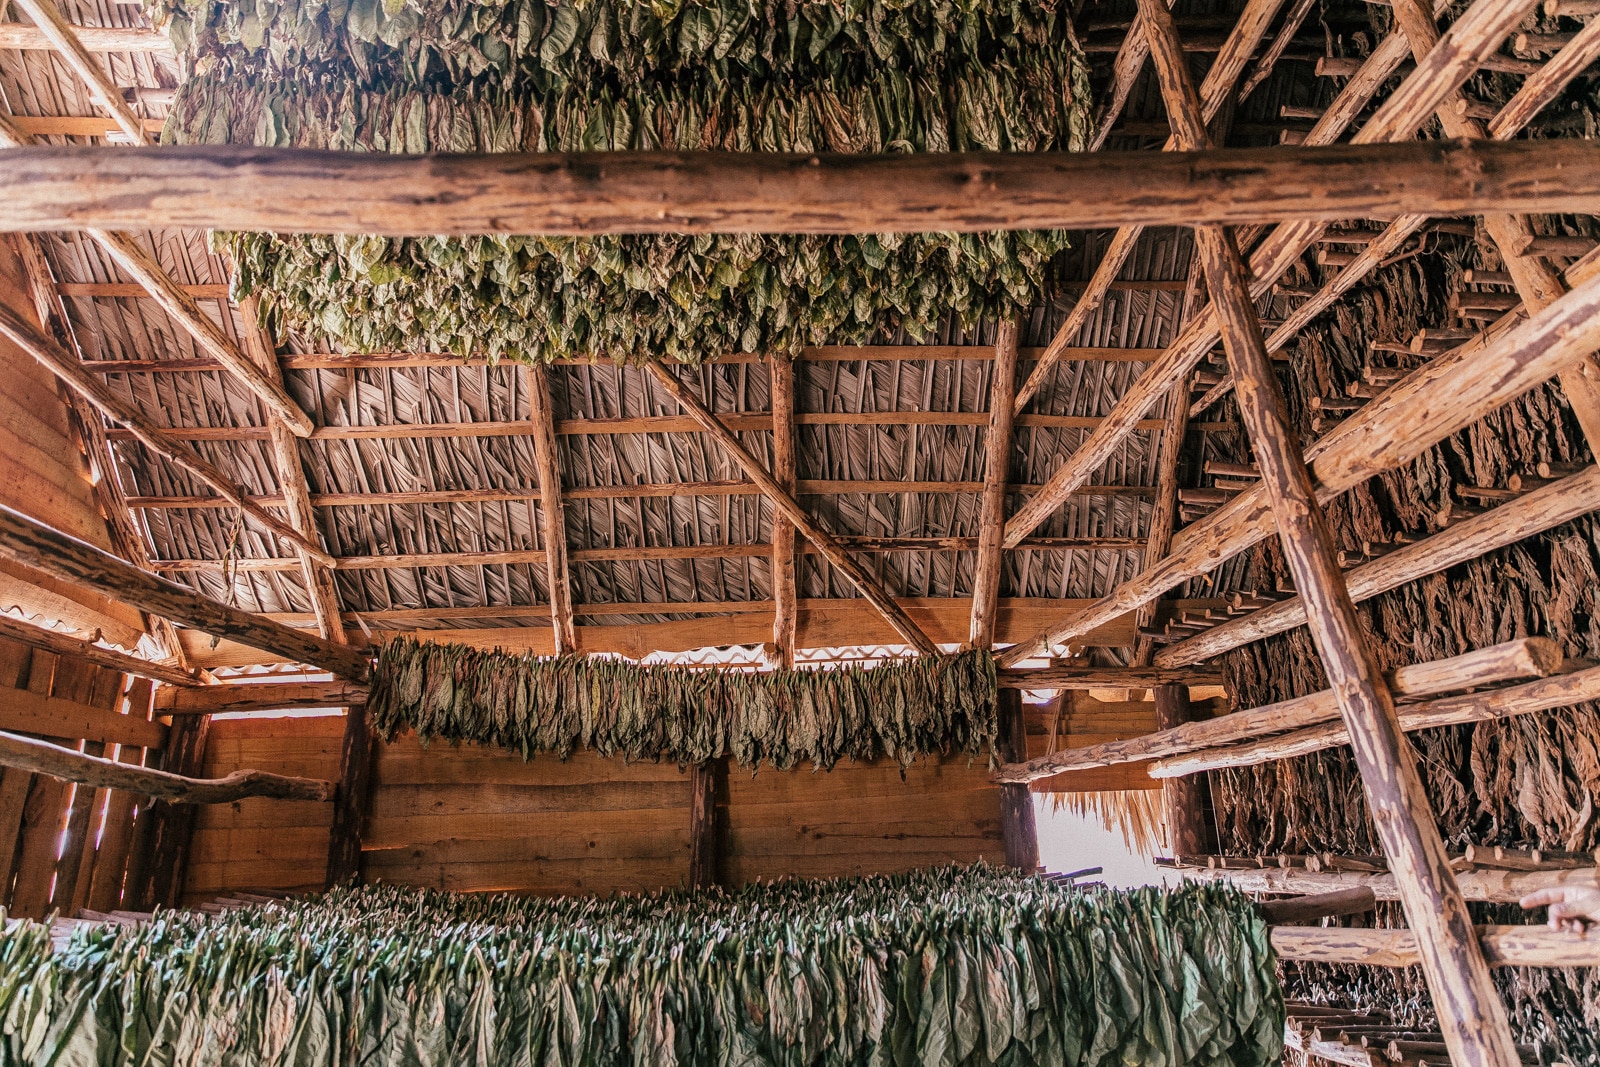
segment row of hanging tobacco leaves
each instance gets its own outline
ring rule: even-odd
[[[1216,887],[1088,893],[982,867],[922,871],[908,876],[753,886],[740,891],[615,898],[473,898],[379,886],[340,890],[318,899],[212,915],[163,912],[146,926],[81,928],[63,950],[52,951],[47,925],[19,921],[0,936],[0,1064],[215,1064],[230,1067],[369,1065],[512,1067],[979,1067],[1266,1067],[1280,1062],[1284,1015],[1267,929],[1252,904],[1236,892]]]
[[[842,759],[896,759],[904,767],[920,756],[958,754],[993,759],[998,733],[995,665],[988,651],[900,659],[874,667],[747,672],[668,665],[649,666],[579,654],[546,658],[399,637],[387,641],[381,650],[366,712],[373,732],[391,739],[409,728],[425,740],[436,738],[502,746],[528,757],[549,752],[563,759],[581,747],[608,757],[693,764],[728,754],[745,767],[767,763],[784,770],[804,761],[826,770]]]
[[[1087,69],[1066,15],[1053,0],[992,4],[974,0],[668,0],[285,0],[152,0],[152,17],[168,29],[188,68],[163,135],[167,142],[256,144],[400,153],[655,150],[846,153],[1082,150],[1090,130]],[[794,355],[805,345],[867,343],[903,328],[914,340],[932,336],[951,315],[964,326],[1038,305],[1052,259],[1068,245],[1065,233],[1029,231],[974,234],[390,238],[223,233],[216,240],[236,261],[235,288],[278,310],[285,325],[356,351],[410,350],[547,360],[571,356],[630,361],[654,357],[692,362],[739,350]]]

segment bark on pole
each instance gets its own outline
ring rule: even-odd
[[[347,707],[345,729],[341,745],[340,778],[335,792],[325,880],[329,888],[359,880],[361,846],[375,751],[377,743],[368,726],[365,704]]]
[[[1035,815],[1031,791],[1027,784],[1001,784],[1000,788],[1002,837],[1007,865],[1025,872],[1032,872],[1040,866]],[[1026,756],[1026,730],[1020,690],[1003,689],[998,692],[1000,733],[999,754],[1002,761],[1010,762]]]

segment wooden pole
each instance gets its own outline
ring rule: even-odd
[[[1036,823],[1031,791],[1026,784],[1001,784],[1000,789],[1002,835],[1006,865],[1030,873],[1039,868],[1039,857]],[[1000,734],[998,754],[1002,761],[1011,762],[1026,758],[1026,730],[1020,691],[1005,689],[998,693]]]
[[[798,614],[797,555],[801,548],[798,529],[775,507],[773,516],[772,591],[774,606],[773,645],[775,666],[793,668]],[[770,404],[773,415],[773,479],[783,491],[793,496],[797,489],[797,444],[795,426],[794,362],[779,356],[770,357]]]
[[[1264,919],[1271,925],[1288,925],[1312,923],[1325,918],[1367,913],[1375,909],[1377,897],[1370,887],[1357,885],[1284,900],[1265,902],[1258,905]]]
[[[1161,153],[920,153],[886,156],[794,156],[760,153],[555,153],[419,156],[221,145],[149,148],[26,146],[0,153],[0,183],[9,190],[0,230],[195,228],[420,236],[437,233],[590,235],[618,233],[981,231],[996,229],[1079,229],[1112,225],[1238,224],[1280,220],[1323,221],[1414,212],[1451,216],[1495,210],[1592,213],[1600,201],[1600,145],[1567,140],[1463,144],[1441,141]]]
[[[173,48],[164,33],[147,28],[70,26],[72,33],[89,53],[163,52],[171,54]],[[0,49],[55,51],[57,46],[40,27],[16,23],[0,22]]]
[[[1600,55],[1600,20],[1590,20],[1574,38],[1540,68],[1538,72],[1527,77],[1516,94],[1488,124],[1488,136],[1498,140],[1509,139],[1541,111],[1556,99],[1571,81],[1586,70]]]
[[[1345,578],[1352,599],[1359,603],[1423,577],[1519,541],[1593,511],[1600,502],[1600,469],[1592,466],[1579,473],[1546,485],[1386,554],[1347,572]],[[1292,597],[1212,628],[1158,652],[1153,660],[1159,667],[1174,668],[1204,661],[1232,649],[1305,624],[1305,606],[1299,597]]]
[[[1398,901],[1399,892],[1394,875],[1385,872],[1325,871],[1312,872],[1298,867],[1248,870],[1186,868],[1179,871],[1186,880],[1208,882],[1226,882],[1245,892],[1317,894],[1362,887],[1382,901]],[[1490,869],[1469,869],[1458,872],[1456,878],[1464,896],[1468,901],[1503,903],[1517,903],[1524,896],[1539,889],[1570,886],[1600,889],[1600,870],[1589,867],[1557,870],[1517,871]]]
[[[1208,854],[1216,850],[1216,835],[1210,812],[1210,796],[1209,781],[1197,775],[1166,779],[1162,788],[1162,805],[1169,847],[1174,855],[1188,856]],[[1186,687],[1175,685],[1156,686],[1153,692],[1157,725],[1164,730],[1176,728],[1194,720]]]
[[[95,103],[112,117],[120,129],[137,145],[148,144],[148,139],[142,123],[122,97],[120,89],[78,38],[75,27],[68,23],[52,0],[15,0],[18,7],[32,19],[36,28],[59,54],[61,58],[81,79]]]
[[[337,679],[331,681],[238,683],[183,688],[163,687],[155,693],[154,708],[158,715],[190,715],[247,712],[251,711],[337,708],[366,704],[368,686]]]
[[[202,685],[195,672],[157,663],[101,646],[89,641],[27,623],[8,615],[0,614],[0,638],[12,640],[65,657],[165,683],[170,686],[189,687]]]
[[[554,428],[555,420],[547,370],[542,364],[527,368],[531,426],[540,501],[541,526],[555,648],[557,654],[574,652],[578,650],[572,605],[564,505]]]
[[[340,774],[337,789],[332,792],[333,808],[325,882],[330,888],[359,880],[361,848],[364,822],[369,796],[376,741],[368,727],[364,702],[346,709],[346,724],[341,745]]]
[[[1416,932],[1419,955],[1454,1062],[1513,1067],[1520,1064],[1506,1013],[1472,926],[1423,785],[1378,662],[1368,644],[1338,566],[1330,528],[1288,416],[1245,279],[1247,271],[1228,231],[1204,225],[1196,227],[1196,242],[1234,380],[1236,400],[1253,448],[1287,563],[1307,607],[1308,624],[1347,727],[1377,832],[1398,882],[1407,919]],[[1162,0],[1139,0],[1170,120],[1185,148],[1200,149],[1207,140],[1201,111],[1171,17]]]
[[[1207,751],[1220,751],[1222,746],[1316,726],[1336,720],[1340,713],[1332,691],[1324,690],[1306,696],[1165,729],[1144,736],[1066,750],[1003,769],[994,776],[997,781],[1033,781],[1062,772]],[[1432,696],[1447,691],[1500,684],[1511,680],[1547,676],[1561,664],[1560,648],[1544,637],[1516,640],[1451,658],[1398,668],[1385,677],[1392,693],[1408,697]],[[1497,699],[1492,692],[1474,698],[1491,702]],[[1415,712],[1428,705],[1409,706],[1401,716]]]
[[[247,491],[170,431],[150,425],[136,406],[113,391],[103,380],[83,370],[79,361],[12,309],[0,303],[0,335],[4,335],[102,413],[126,427],[133,437],[156,453],[181,466],[274,533],[324,563],[331,563],[332,557],[293,528],[251,500]]]
[[[836,538],[822,529],[774,479],[770,473],[742,446],[734,434],[668,370],[655,361],[649,361],[644,367],[699,426],[712,436],[752,481],[758,485],[776,507],[834,567],[844,574],[902,637],[922,654],[935,655],[940,651],[922,630],[894,601],[874,578],[850,556]]]
[[[1271,932],[1272,946],[1280,959],[1310,962],[1402,968],[1417,965],[1426,959],[1426,945],[1419,946],[1417,933],[1409,930],[1289,927],[1274,927]],[[1475,949],[1487,966],[1588,967],[1600,966],[1600,940],[1538,926],[1481,926],[1470,931]],[[1513,1042],[1505,1061],[1509,1066],[1522,1064]],[[1452,1026],[1441,1016],[1440,1023],[1448,1045]],[[1451,1063],[1479,1062],[1483,1060],[1463,1061],[1453,1048],[1450,1053]]]
[[[1040,691],[1047,690],[1140,689],[1171,685],[1185,688],[1200,685],[1220,685],[1224,682],[1220,670],[1202,669],[1127,668],[1061,665],[1037,669],[1004,669],[997,672],[998,685],[1003,688]]]
[[[691,889],[707,889],[719,884],[719,861],[721,853],[721,836],[717,813],[718,790],[725,787],[727,771],[726,758],[717,758],[693,765],[690,780],[690,846],[688,884]]]
[[[0,505],[0,556],[181,624],[282,656],[286,661],[309,663],[352,681],[365,681],[369,673],[368,657],[359,652],[209,600],[181,586],[142,571],[93,546],[52,529],[12,509]]]
[[[985,476],[980,508],[978,552],[974,571],[972,609],[969,637],[971,648],[990,649],[994,642],[995,622],[1003,574],[1002,542],[1013,438],[1015,377],[1018,348],[1018,328],[1015,319],[1006,319],[998,325],[990,386],[990,419],[985,441]]]
[[[179,803],[198,804],[220,804],[256,796],[303,800],[329,800],[334,793],[331,783],[249,770],[237,771],[223,779],[205,780],[116,762],[25,736],[0,732],[0,764],[98,788],[117,789]]]

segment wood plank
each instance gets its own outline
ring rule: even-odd
[[[659,819],[660,812],[647,812],[630,827],[600,828],[586,826],[581,813],[541,828],[538,834],[529,834],[526,827],[506,826],[507,833],[495,837],[422,839],[365,849],[362,862],[371,877],[387,880],[389,871],[432,864],[459,865],[505,862],[560,864],[593,861],[672,860],[687,869],[691,845],[689,830]]]
[[[570,848],[580,855],[588,848],[572,843],[587,836],[601,835],[607,840],[620,840],[629,835],[638,840],[663,835],[688,841],[686,814],[690,800],[686,792],[678,805],[642,807],[601,807],[591,810],[573,809],[539,812],[535,825],[540,836],[549,839],[541,848]],[[363,842],[367,860],[379,852],[394,852],[438,842],[493,842],[521,839],[530,835],[530,820],[516,813],[481,812],[373,818]],[[502,848],[500,853],[485,858],[502,860],[523,859],[522,854]]]
[[[160,723],[54,696],[46,696],[24,690],[0,691],[0,731],[31,734],[47,737],[72,740],[85,739],[99,743],[124,744],[140,747],[161,747],[167,729]]]
[[[800,531],[780,513],[775,511],[773,518],[771,580],[774,613],[771,661],[775,667],[793,668],[798,614],[797,559],[801,549]],[[769,362],[770,404],[773,411],[772,475],[780,489],[792,497],[797,491],[797,444],[795,422],[794,367],[791,361],[775,358]]]
[[[369,814],[371,831],[377,834],[380,823],[393,818],[426,818],[443,821],[457,816],[491,814],[496,817],[539,814],[555,811],[597,811],[666,808],[686,810],[689,802],[688,783],[618,782],[590,786],[578,785],[532,788],[494,784],[466,783],[448,786],[382,786],[374,791]]]
[[[497,747],[473,745],[450,745],[441,741],[425,747],[410,736],[379,748],[374,778],[379,787],[400,786],[452,785],[463,783],[517,786],[584,786],[628,782],[663,783],[687,786],[688,774],[671,763],[630,762],[604,758],[590,751],[577,751],[565,762],[547,754],[525,762],[519,755]]]
[[[317,827],[325,842],[332,815],[332,806],[330,802],[295,801],[255,798],[241,801],[234,805],[202,807],[197,813],[195,828],[197,835],[219,831],[243,829]]]
[[[718,884],[724,835],[717,807],[719,784],[725,792],[728,769],[728,759],[721,757],[694,765],[690,780],[690,806],[688,814],[688,867],[687,884],[693,888],[709,888]]]
[[[113,27],[71,26],[71,30],[84,47],[91,52],[148,53],[154,52],[171,53],[172,47],[165,34],[143,27]],[[55,51],[56,46],[42,29],[36,26],[8,22],[0,24],[0,49]]]
[[[1007,784],[1000,787],[1000,819],[1006,864],[1020,871],[1033,873],[1039,866],[1039,851],[1033,799],[1027,784]],[[999,738],[996,756],[1003,762],[1012,762],[1027,755],[1027,738],[1020,691],[1006,689],[998,693]]]
[[[614,892],[641,892],[684,885],[684,867],[680,858],[656,861],[599,859],[561,864],[515,861],[493,863],[420,865],[412,868],[389,870],[387,878],[394,883],[462,892],[522,892],[540,895],[604,895]]]
[[[6,615],[0,615],[0,639],[19,642],[61,656],[72,657],[123,673],[163,682],[170,686],[192,686],[199,683],[193,672],[150,661],[93,643],[56,630],[46,629]]]

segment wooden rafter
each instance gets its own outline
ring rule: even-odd
[[[0,639],[15,641],[68,659],[80,661],[179,687],[202,686],[194,671],[155,662],[121,652],[66,634],[36,626],[0,613]]]
[[[1432,808],[1378,661],[1362,628],[1338,565],[1331,530],[1288,415],[1246,281],[1246,269],[1228,230],[1203,224],[1195,229],[1196,244],[1236,385],[1235,392],[1285,558],[1307,608],[1308,625],[1344,720],[1380,841],[1393,870],[1452,1059],[1460,1063],[1515,1067],[1520,1061],[1507,1016],[1454,876]],[[1198,150],[1208,143],[1204,117],[1171,16],[1162,0],[1140,0],[1141,13],[1151,38],[1152,56],[1173,129],[1186,149]]]
[[[573,618],[564,503],[555,435],[555,420],[547,369],[540,364],[527,369],[531,430],[539,492],[539,505],[549,599],[555,646],[558,654],[576,651],[578,647]]]
[[[164,34],[152,29],[136,27],[103,27],[69,26],[71,33],[88,52],[97,53],[172,52],[172,45]],[[43,28],[17,23],[0,22],[0,49],[47,51],[59,50],[56,43]]]
[[[801,549],[799,530],[775,507],[773,517],[772,577],[771,583],[774,606],[773,647],[775,665],[787,668],[794,667],[795,637],[798,619],[797,564]],[[790,496],[797,495],[797,445],[795,425],[796,405],[794,383],[795,369],[792,361],[775,356],[770,362],[770,402],[773,413],[772,473],[775,482]]]
[[[978,554],[974,569],[972,615],[968,642],[976,649],[990,649],[994,642],[995,618],[1003,575],[1002,539],[1005,520],[1006,495],[1013,442],[1014,408],[1013,403],[1016,381],[1018,326],[1015,320],[1007,319],[998,325],[990,383],[989,422],[985,440],[985,477],[980,509]]]
[[[77,28],[67,22],[53,0],[15,0],[16,5],[32,19],[37,30],[60,55],[63,60],[83,82],[97,106],[109,114],[123,132],[137,145],[149,143],[142,122],[123,99],[120,89],[96,60],[78,36]]]
[[[906,642],[925,655],[938,655],[939,649],[926,634],[885,591],[877,580],[852,558],[838,539],[823,529],[740,443],[735,435],[669,370],[655,361],[646,365],[651,375],[704,430],[712,435],[723,449],[762,490],[775,506],[827,560],[849,580]]]

